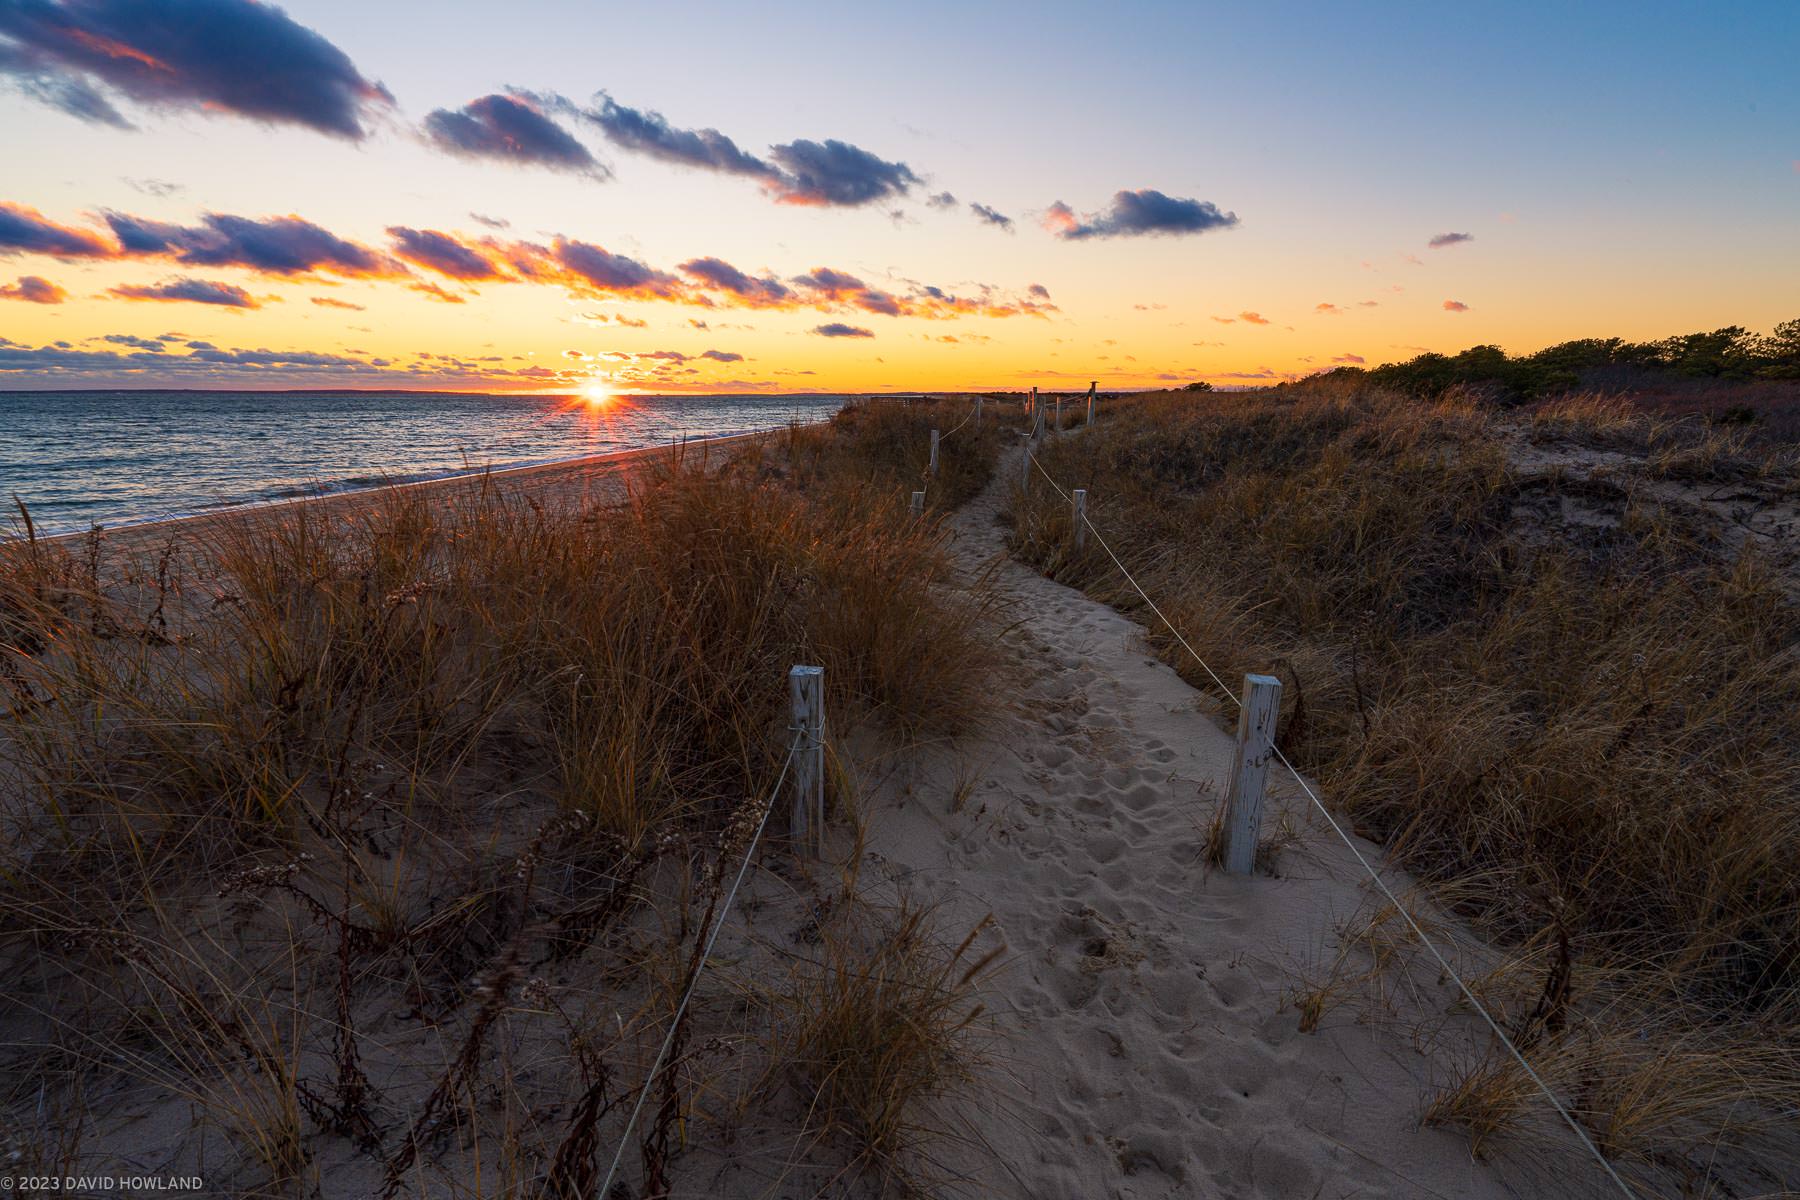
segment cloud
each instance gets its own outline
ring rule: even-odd
[[[1428,248],[1435,249],[1445,248],[1474,240],[1473,235],[1469,233],[1459,232],[1451,232],[1433,236],[1427,243]]]
[[[673,127],[659,112],[631,108],[619,104],[603,92],[599,94],[600,106],[592,110],[577,110],[579,115],[599,127],[610,141],[621,148],[674,164],[725,173],[759,177],[773,177],[779,173],[773,165],[740,149],[731,138],[712,128],[692,130]]]
[[[505,230],[511,228],[511,222],[503,218],[494,217],[475,212],[469,212],[470,218],[480,224],[495,230]]]
[[[923,181],[903,162],[890,162],[856,146],[833,139],[817,142],[803,139],[772,147],[769,155],[783,171],[769,183],[769,190],[778,202],[797,205],[853,207],[906,194],[912,186]]]
[[[1238,314],[1238,318],[1249,324],[1261,326],[1270,324],[1270,321],[1257,312],[1249,311],[1245,311]]]
[[[238,309],[255,309],[260,307],[258,301],[242,288],[224,283],[191,278],[179,278],[166,281],[153,286],[127,285],[111,288],[109,294],[126,300],[191,302]]]
[[[22,94],[86,122],[127,130],[135,128],[102,93],[81,78],[60,74],[58,68],[43,58],[16,45],[0,43],[0,74],[10,76],[15,86]]]
[[[604,179],[611,173],[595,159],[589,150],[537,107],[532,98],[521,95],[492,94],[475,99],[459,110],[437,109],[426,115],[423,128],[427,139],[443,151],[464,158],[497,160],[522,165],[535,165]]]
[[[1050,291],[1042,284],[1034,283],[1029,286],[1028,291],[1028,295],[1048,301],[1050,298]]]
[[[715,349],[710,349],[701,354],[701,358],[723,363],[744,361],[744,357],[741,353],[720,351]]]
[[[1379,302],[1371,299],[1358,302],[1357,301],[1358,307],[1370,308],[1379,306]]]
[[[780,305],[792,296],[792,290],[771,276],[753,277],[721,259],[708,256],[687,261],[681,264],[679,269],[704,284],[742,298],[750,304]]]
[[[1345,311],[1336,304],[1327,302],[1321,302],[1315,306],[1315,312],[1324,315],[1342,315]]]
[[[51,221],[35,209],[8,202],[0,202],[0,255],[22,252],[40,254],[63,259],[86,258],[107,258],[116,256],[116,250],[93,233],[63,226]]]
[[[554,243],[553,260],[577,280],[596,292],[634,295],[664,299],[676,298],[681,292],[681,283],[675,276],[649,267],[635,259],[612,253],[597,245],[559,237]]]
[[[1059,201],[1049,207],[1043,223],[1047,230],[1064,240],[1126,236],[1195,234],[1235,226],[1240,222],[1235,213],[1222,212],[1211,202],[1171,197],[1153,189],[1141,189],[1134,191],[1122,190],[1115,193],[1110,209],[1102,213],[1089,213],[1079,219],[1069,206]]]
[[[1334,363],[1349,365],[1363,365],[1366,361],[1365,357],[1353,354],[1347,353],[1341,355],[1335,356],[1330,360]]]
[[[0,299],[18,300],[37,304],[50,305],[62,303],[67,297],[66,291],[42,276],[21,276],[14,285],[0,285]]]
[[[1010,232],[1013,228],[1014,223],[1012,219],[1000,213],[987,205],[971,202],[969,206],[970,210],[982,221]]]
[[[417,230],[402,226],[389,226],[386,231],[395,241],[394,254],[405,260],[458,280],[484,280],[502,277],[501,269],[487,257],[449,235],[434,230]]]
[[[165,198],[185,190],[182,184],[154,178],[121,177],[122,181],[135,190],[143,194],[159,198]]]
[[[378,277],[399,274],[399,267],[370,248],[345,240],[297,216],[256,219],[216,213],[205,214],[200,226],[186,226],[145,220],[109,211],[103,216],[123,250],[122,257],[168,257],[185,265],[245,267],[265,273],[287,276],[324,271],[351,277]]]
[[[1445,311],[1456,312],[1464,312],[1469,311],[1470,306],[1463,302],[1456,300],[1447,299],[1442,302],[1442,307]]]
[[[365,306],[329,297],[311,297],[310,302],[317,306],[357,311],[365,311]]]
[[[388,90],[364,77],[344,52],[273,5],[242,0],[9,0],[0,4],[0,68],[40,98],[82,119],[116,126],[127,122],[97,89],[100,85],[149,107],[232,114],[271,124],[293,124],[358,142],[367,136],[370,117],[393,104]]]
[[[466,297],[449,291],[435,282],[418,281],[408,285],[409,290],[421,293],[429,298],[443,303],[460,305],[466,303]]]
[[[945,191],[927,197],[926,202],[931,208],[946,209],[957,207],[957,199],[952,193]]]
[[[815,327],[811,332],[821,336],[833,338],[871,338],[875,336],[871,330],[842,323],[829,323]]]

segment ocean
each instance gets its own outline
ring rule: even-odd
[[[578,397],[448,393],[183,391],[0,392],[0,500],[10,512],[0,520],[0,538],[22,532],[14,497],[25,504],[39,533],[76,532],[249,504],[658,446],[680,438],[724,436],[825,419],[851,398],[840,394],[624,396],[596,405]]]

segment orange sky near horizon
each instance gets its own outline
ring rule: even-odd
[[[613,62],[600,80],[576,47],[604,30],[648,42],[691,21],[545,5],[541,17],[569,23],[564,47],[466,10],[296,1],[284,13],[239,0],[209,2],[258,23],[282,87],[216,99],[196,54],[152,23],[50,31],[0,27],[0,46],[35,64],[0,96],[10,170],[0,189],[0,387],[408,387],[555,392],[601,387],[630,392],[977,390],[1028,387],[1240,386],[1492,343],[1519,352],[1580,336],[1651,338],[1738,323],[1762,330],[1800,314],[1800,179],[1790,135],[1800,103],[1775,47],[1741,42],[1734,92],[1668,80],[1669,62],[1708,51],[1693,29],[1613,29],[1545,8],[1542,30],[1416,30],[1394,9],[1353,28],[1316,30],[1276,95],[1252,65],[1171,72],[1200,16],[1185,6],[1143,5],[1132,28],[1086,28],[1098,8],[1053,5],[1032,28],[1009,5],[969,18],[1054,61],[1088,51],[1104,87],[1001,87],[969,78],[985,33],[952,29],[924,59],[896,15],[859,14],[770,59],[796,29],[720,7],[684,72]],[[1206,10],[1216,49],[1275,49],[1280,18]],[[908,62],[907,87],[861,88],[856,54]],[[809,62],[818,87],[793,90],[760,66]],[[458,66],[447,45],[479,31],[489,67]],[[1436,61],[1480,31],[1482,58]],[[1592,78],[1553,74],[1588,54]],[[1410,54],[1381,40],[1406,28]],[[437,238],[414,255],[405,237]]]

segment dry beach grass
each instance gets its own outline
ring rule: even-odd
[[[935,526],[904,520],[890,480],[923,473],[911,456],[950,409],[850,409],[825,430],[791,430],[752,463],[655,461],[635,474],[623,503],[583,506],[482,480],[205,523],[189,545],[13,542],[0,549],[0,628],[7,721],[0,792],[8,848],[0,878],[5,1139],[19,1173],[76,1174],[127,1159],[239,1193],[593,1195],[710,925],[785,760],[785,670],[796,661],[825,666],[833,741],[868,728],[902,746],[978,718],[981,593],[948,583]],[[733,1166],[732,1141],[759,1145],[758,1170],[883,1179],[904,1175],[919,1102],[966,1077],[975,962],[920,909],[888,911],[860,895],[854,879],[769,857],[775,883],[753,890],[752,926],[725,937],[625,1151],[642,1196]],[[980,481],[989,449],[973,435],[945,442],[945,478]],[[854,819],[855,773],[833,770],[832,803]]]
[[[1800,1075],[1800,627],[1789,538],[1797,467],[1793,444],[1749,438],[1742,424],[1663,417],[1616,398],[1574,396],[1507,413],[1454,395],[1430,404],[1344,378],[1245,395],[1149,395],[1116,402],[1098,427],[1046,445],[1039,457],[1063,487],[1088,487],[1092,521],[1191,644],[1229,682],[1249,670],[1271,670],[1285,681],[1281,744],[1354,822],[1508,952],[1480,988],[1606,1154],[1685,1194],[1727,1194],[1712,1165],[1741,1154],[1756,1189],[1795,1187]],[[1013,507],[1015,548],[1055,577],[1132,610],[1142,603],[1099,549],[1070,553],[1068,506],[1041,481]],[[1476,1141],[1528,1133],[1545,1109],[1518,1065],[1496,1052],[1428,1102],[1427,1119],[1465,1127]],[[1164,630],[1152,624],[1153,641],[1199,687],[1213,685]]]

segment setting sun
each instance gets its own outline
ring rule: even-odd
[[[609,404],[616,398],[616,394],[610,386],[601,381],[595,381],[583,385],[580,395],[589,407],[603,407]]]

